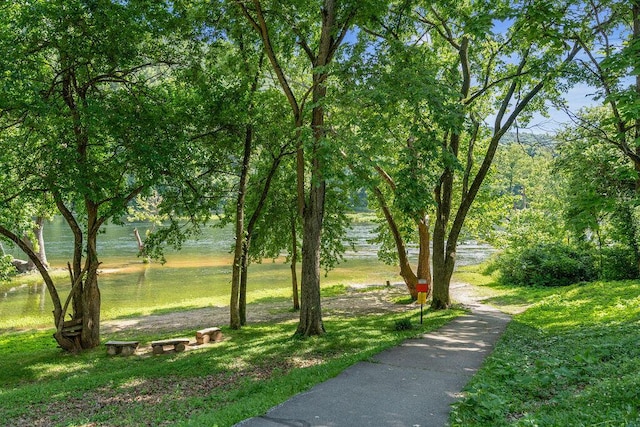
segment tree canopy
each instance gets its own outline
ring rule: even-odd
[[[229,323],[236,328],[243,325],[248,261],[285,254],[292,263],[293,294],[297,297],[296,265],[300,248],[302,265],[299,336],[324,334],[320,293],[321,267],[334,268],[345,248],[346,213],[353,194],[365,194],[369,208],[378,214],[379,257],[397,265],[413,299],[419,278],[433,284],[433,309],[450,307],[449,287],[458,243],[464,234],[484,237],[499,245],[525,245],[538,238],[551,240],[608,231],[599,246],[615,241],[638,249],[637,233],[623,236],[624,224],[635,224],[640,165],[637,56],[640,25],[638,2],[522,1],[297,1],[241,0],[217,2],[76,0],[56,2],[24,0],[0,5],[0,171],[0,236],[17,244],[33,227],[34,217],[54,211],[63,216],[74,236],[74,253],[68,264],[73,292],[64,301],[43,264],[39,265],[55,307],[54,317],[59,345],[73,351],[99,344],[98,238],[105,221],[122,222],[133,205],[144,209],[146,196],[153,199],[153,214],[164,221],[146,240],[143,250],[149,256],[161,258],[164,244],[179,246],[218,213],[236,226]],[[549,105],[564,105],[563,92],[576,83],[594,86],[604,106],[571,114],[576,125],[561,132],[559,150],[508,141],[537,114],[547,114]],[[67,311],[83,327],[79,338],[65,333]],[[414,267],[407,254],[411,244],[420,250]],[[587,176],[591,179],[579,192],[566,191]],[[34,259],[33,248],[21,247]]]

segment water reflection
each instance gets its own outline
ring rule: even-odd
[[[22,314],[30,314],[32,307],[38,307],[40,312],[44,312],[46,299],[46,285],[44,284],[28,285],[26,287],[27,291],[26,293],[27,297],[25,303]]]

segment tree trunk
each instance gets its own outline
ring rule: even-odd
[[[426,215],[418,221],[419,243],[419,254],[417,272],[418,279],[425,279],[429,285],[432,283],[431,270],[431,251],[430,253],[431,237],[429,227],[429,219]]]
[[[303,236],[300,322],[296,333],[305,336],[325,333],[321,317],[320,298],[320,243],[324,212],[326,183],[322,173],[321,159],[325,153],[321,153],[325,135],[323,102],[326,98],[326,82],[328,75],[327,67],[344,38],[355,16],[355,8],[345,15],[341,25],[336,25],[337,9],[336,0],[325,0],[320,10],[322,18],[317,54],[313,52],[310,44],[304,38],[297,35],[298,43],[309,58],[313,68],[312,103],[313,107],[311,124],[313,135],[313,143],[310,155],[307,160],[302,140],[298,138],[297,167],[298,207],[303,219]],[[302,135],[301,131],[304,118],[304,113],[279,61],[273,46],[260,0],[254,0],[250,11],[245,2],[238,0],[236,2],[251,25],[260,35],[267,56],[291,107],[298,135]],[[306,178],[310,179],[308,199],[304,194]],[[306,159],[311,165],[311,172],[309,177],[305,174]]]
[[[82,349],[87,349],[94,348],[100,345],[100,319],[101,297],[100,291],[98,285],[98,276],[97,271],[99,264],[96,257],[95,259],[87,261],[88,266],[88,270],[84,286],[84,290],[82,296],[83,303],[82,322],[81,345]]]
[[[407,254],[406,246],[390,209],[387,204],[382,191],[377,187],[373,190],[384,215],[395,242],[400,270],[400,275],[403,279],[413,300],[417,300],[417,289],[416,287],[418,278],[411,267]]]
[[[449,308],[451,304],[449,292],[449,276],[446,271],[445,264],[446,255],[445,254],[445,238],[446,233],[445,229],[446,225],[440,218],[437,218],[434,228],[433,241],[433,293],[431,307],[436,310]]]
[[[245,242],[242,253],[241,275],[239,293],[239,314],[241,327],[247,324],[246,314],[246,303],[249,257],[249,253],[253,234],[257,223],[263,209],[274,177],[285,154],[283,150],[278,156],[274,159],[264,184],[262,190],[258,203],[248,222],[245,235]]]
[[[313,185],[310,192],[310,202],[305,209],[303,230],[304,230],[302,254],[302,276],[300,306],[300,319],[296,335],[303,336],[322,335],[325,331],[322,319],[320,292],[320,254],[321,232],[323,217],[325,189],[325,185],[322,181]]]
[[[241,276],[243,261],[244,248],[246,245],[246,237],[244,221],[245,215],[245,204],[249,166],[252,146],[253,127],[247,124],[245,132],[244,151],[236,205],[235,240],[234,261],[233,259],[232,274],[230,312],[230,327],[233,329],[239,329],[243,323],[240,312]],[[245,306],[246,304],[246,287],[245,289]],[[244,323],[246,323],[246,309]]]
[[[447,270],[447,262],[446,245],[447,241],[446,230],[451,210],[451,204],[453,188],[453,171],[448,167],[446,167],[440,179],[440,185],[436,187],[435,196],[437,204],[436,211],[436,218],[433,235],[433,294],[431,307],[434,309],[446,309],[450,307],[451,303],[449,292],[450,279],[451,275]],[[453,136],[452,141],[457,139]]]
[[[99,263],[97,248],[97,236],[104,219],[98,218],[98,204],[85,198],[85,206],[87,214],[86,243],[86,258],[82,267],[83,241],[83,233],[71,211],[65,206],[59,195],[54,195],[57,206],[70,227],[74,235],[74,246],[73,263],[69,265],[70,277],[72,286],[67,301],[62,309],[61,315],[58,321],[56,334],[73,342],[73,348],[67,350],[76,352],[85,349],[95,348],[100,345],[100,320],[101,298],[98,282],[98,273]],[[66,333],[64,329],[64,318],[69,302],[72,306],[72,322],[80,322],[82,327],[79,335]]]
[[[245,231],[245,203],[250,162],[252,150],[254,131],[252,124],[248,122],[245,126],[245,135],[242,167],[238,192],[236,216],[236,245],[234,253],[234,271],[232,275],[232,303],[234,299],[234,293],[238,291],[237,306],[237,314],[233,312],[235,305],[231,305],[231,327],[236,329],[246,324],[247,281],[249,257],[249,248],[254,225],[259,216],[271,182],[272,174],[267,180],[259,204],[249,222],[247,229]],[[264,53],[261,53],[257,71],[256,70],[250,90],[251,98],[246,113],[251,116],[253,109],[253,96],[257,90],[262,69]],[[248,76],[250,68],[245,57],[245,70]],[[241,52],[245,53],[244,44],[240,43]],[[274,161],[276,168],[279,161]],[[237,282],[239,269],[239,285]]]
[[[133,232],[137,243],[138,249],[140,253],[143,253],[145,246],[143,241],[137,228],[134,228]]]
[[[64,319],[65,313],[63,306],[55,285],[50,275],[46,266],[42,264],[37,254],[30,249],[19,237],[4,227],[0,226],[0,234],[12,241],[25,252],[30,259],[34,262],[44,281],[51,299],[53,307],[53,319],[57,329],[54,334],[54,338],[60,347],[68,351],[76,351],[75,343],[62,335],[61,330],[57,325],[61,326]]]
[[[87,227],[87,237],[85,267],[86,274],[82,294],[82,330],[80,338],[82,349],[88,349],[96,347],[100,345],[100,320],[101,298],[100,291],[98,285],[98,270],[99,264],[97,248],[97,236],[99,231],[100,225],[97,218],[98,212],[98,208],[96,204],[90,201],[86,202],[88,216]]]
[[[38,243],[38,257],[44,266],[48,267],[49,265],[46,254],[45,246],[44,233],[43,233],[45,218],[40,216],[36,218],[36,226],[34,230],[35,235]]]
[[[323,157],[322,148],[326,136],[324,110],[323,103],[326,98],[327,90],[326,84],[328,73],[322,70],[329,63],[332,53],[333,35],[335,20],[335,1],[326,0],[323,10],[323,23],[321,32],[319,50],[314,62],[312,102],[314,106],[312,112],[311,126],[313,133],[313,146],[311,156],[311,171],[309,197],[304,205],[303,218],[302,278],[301,287],[300,321],[296,333],[303,336],[322,335],[325,331],[322,320],[320,290],[320,260],[321,238],[325,205],[326,183],[322,170],[323,166],[322,161]],[[300,162],[305,160],[298,158],[298,171],[303,170],[304,164]]]
[[[247,287],[249,255],[249,249],[251,238],[250,236],[247,236],[245,244],[243,248],[241,263],[241,271],[239,293],[239,309],[240,325],[244,327],[247,323]]]
[[[34,245],[30,237],[26,235],[23,237],[23,241],[35,252],[43,265],[48,267],[48,263],[46,255],[44,238],[43,233],[44,221],[45,221],[44,217],[39,216],[34,219],[34,226],[32,230],[34,234],[35,240],[37,243]],[[25,267],[26,271],[32,271],[37,269],[35,263],[29,257]]]
[[[297,311],[300,307],[298,290],[297,267],[298,252],[297,239],[297,234],[296,219],[295,212],[292,212],[291,219],[291,240],[292,244],[291,249],[291,258],[290,263],[292,287],[293,305],[293,309]]]
[[[312,60],[313,66],[313,80],[312,101],[314,106],[312,112],[311,126],[313,134],[313,146],[310,158],[311,168],[309,198],[304,202],[303,217],[303,234],[300,320],[296,334],[303,336],[321,335],[325,333],[322,317],[320,291],[320,259],[321,237],[324,215],[326,187],[326,182],[322,172],[323,166],[322,161],[323,157],[322,148],[326,136],[324,110],[323,104],[327,94],[327,89],[326,85],[328,74],[324,69],[329,63],[333,54],[339,43],[334,45],[336,10],[335,0],[325,0],[322,10],[322,23],[318,53]],[[299,154],[298,159],[298,179],[299,187],[303,177],[299,173],[304,170],[304,159]]]

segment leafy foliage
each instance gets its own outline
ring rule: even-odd
[[[563,175],[554,170],[554,159],[557,155],[554,145],[554,141],[550,135],[535,135],[524,133],[510,133],[505,136],[505,141],[496,155],[493,173],[487,178],[487,187],[491,188],[495,197],[488,199],[502,204],[502,211],[507,210],[504,216],[496,221],[488,221],[492,229],[486,230],[482,236],[497,248],[515,250],[541,243],[549,243],[563,241],[567,233],[564,226],[562,196],[566,182]],[[471,215],[477,221],[483,221],[486,216]]]
[[[13,257],[9,255],[4,255],[0,254],[0,282],[6,281],[17,274],[16,270],[12,263]]]
[[[583,251],[579,251],[566,245],[558,244],[540,244],[512,252],[508,252],[499,257],[497,265],[501,273],[501,280],[507,284],[531,286],[564,286],[579,282],[592,280],[596,277],[591,256]]]
[[[630,212],[633,208],[635,195],[635,183],[637,179],[637,173],[634,169],[633,162],[618,149],[608,142],[593,136],[588,129],[570,127],[558,135],[560,141],[556,163],[556,168],[568,179],[564,191],[564,196],[566,207],[565,211],[568,227],[579,240],[591,242],[595,245],[604,246],[614,241],[629,245],[633,243],[634,237]],[[602,108],[593,108],[582,112],[581,116],[593,122],[605,123],[608,116],[607,110]],[[611,127],[605,126],[606,131],[615,132]]]
[[[0,185],[0,212],[12,210],[12,205],[45,206],[51,199],[74,233],[74,245],[71,280],[77,284],[70,307],[74,317],[84,319],[80,344],[65,339],[60,330],[67,306],[62,304],[51,280],[45,280],[54,303],[56,323],[60,325],[56,338],[64,349],[79,345],[87,349],[99,344],[98,238],[99,231],[106,221],[120,221],[134,197],[150,194],[152,187],[163,190],[164,199],[173,203],[167,210],[178,211],[180,206],[193,205],[208,192],[203,191],[215,151],[191,142],[189,132],[193,97],[180,80],[192,46],[184,37],[188,28],[166,3],[145,1],[109,2],[73,0],[67,2],[15,1],[0,14],[0,28],[13,33],[15,37],[0,37],[0,68],[6,78],[0,86],[0,129],[7,130],[0,137],[3,165],[7,170]],[[30,221],[34,210],[22,209],[9,217],[2,234],[11,239],[22,234],[23,224]]]
[[[636,279],[640,277],[640,270],[638,269],[637,256],[635,249],[627,246],[617,245],[603,248],[594,254],[595,262],[598,273],[598,278],[602,280],[617,280]]]

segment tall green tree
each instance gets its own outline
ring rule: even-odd
[[[458,17],[451,15],[450,11],[436,10],[422,22],[435,27],[455,56],[459,75],[460,100],[467,124],[461,129],[449,128],[442,141],[443,154],[454,157],[444,158],[443,170],[435,190],[436,208],[433,242],[434,288],[432,308],[444,308],[450,305],[449,285],[455,264],[456,245],[466,218],[489,171],[501,139],[518,119],[526,120],[526,113],[536,106],[536,99],[557,94],[556,84],[563,71],[579,51],[578,43],[567,43],[581,27],[570,13],[571,3],[541,4],[537,2],[522,2],[506,10],[497,7],[486,10],[468,9],[471,3],[458,11]],[[494,124],[483,144],[480,128],[481,113],[492,103],[496,106]],[[494,34],[493,24],[495,19],[514,20],[504,35]],[[456,177],[461,174],[457,206],[453,205]],[[571,27],[569,35],[564,31]]]
[[[320,335],[325,332],[322,317],[320,294],[320,258],[322,229],[325,211],[326,188],[328,179],[326,167],[329,157],[330,136],[325,123],[327,94],[332,63],[348,31],[353,26],[360,11],[370,13],[371,4],[365,2],[326,0],[314,2],[296,1],[283,4],[276,2],[254,0],[250,1],[237,0],[236,3],[261,40],[268,60],[279,84],[291,108],[292,116],[292,127],[297,133],[297,201],[299,213],[303,219],[303,238],[300,319],[296,334],[303,336]],[[304,74],[293,75],[287,64],[296,54],[305,58]],[[298,84],[295,79],[302,79],[302,85]]]
[[[3,54],[0,65],[4,78],[0,103],[2,126],[13,130],[0,139],[7,179],[1,182],[0,210],[4,213],[30,199],[41,200],[50,196],[72,231],[74,242],[69,268],[71,292],[63,303],[45,268],[28,248],[23,247],[43,275],[54,304],[55,339],[63,349],[74,351],[95,347],[100,343],[100,307],[98,238],[101,227],[106,221],[119,218],[133,199],[153,187],[164,184],[169,188],[185,180],[184,172],[193,161],[185,145],[183,126],[179,124],[184,111],[180,111],[179,86],[159,84],[171,81],[171,75],[184,44],[179,41],[180,29],[176,24],[175,11],[163,3],[139,0],[124,2],[74,0],[65,2],[17,1],[4,8],[0,21],[0,27],[14,36],[0,38]],[[2,217],[1,235],[20,245],[16,240],[23,230],[18,215]],[[80,332],[72,331],[64,325],[68,309]]]
[[[382,65],[366,84],[373,88],[379,87],[374,83],[383,76],[398,87],[407,82],[407,89],[398,101],[408,113],[402,130],[395,124],[384,128],[386,142],[394,146],[397,153],[415,151],[408,158],[419,158],[425,172],[420,180],[410,176],[411,164],[398,155],[397,160],[405,162],[405,174],[394,180],[401,192],[394,191],[395,204],[404,215],[413,215],[415,222],[419,208],[430,216],[433,270],[433,308],[447,308],[450,304],[449,286],[455,263],[456,247],[468,215],[482,189],[503,136],[519,121],[526,122],[532,111],[544,109],[544,99],[557,97],[560,92],[555,84],[581,48],[575,36],[584,30],[579,5],[569,2],[544,3],[531,1],[479,3],[478,2],[399,2],[387,17],[369,30],[379,44],[391,46],[380,52],[393,58],[377,60]],[[378,95],[375,114],[387,124],[393,112],[385,109],[385,102],[392,90]],[[400,258],[403,248],[396,243]],[[392,65],[402,63],[401,69]],[[484,122],[491,117],[492,124]],[[428,192],[420,188],[430,187]]]
[[[587,111],[583,113],[567,110],[574,120],[575,126],[583,135],[588,132],[593,138],[603,140],[614,146],[632,161],[636,170],[640,174],[640,73],[638,57],[640,53],[640,2],[636,0],[628,1],[606,0],[598,2],[590,2],[588,11],[590,19],[594,22],[594,37],[578,39],[585,53],[580,59],[576,71],[576,78],[581,80],[593,88],[597,98],[607,107],[608,114],[604,116],[600,114],[594,115]],[[640,177],[636,185],[640,191]]]
[[[229,5],[200,2],[190,10],[202,41],[202,49],[206,52],[204,61],[195,65],[199,90],[204,94],[202,100],[209,117],[205,115],[199,118],[204,122],[213,121],[218,126],[215,132],[224,137],[229,161],[224,173],[228,176],[229,190],[234,196],[224,198],[219,206],[225,211],[219,224],[221,228],[233,223],[235,238],[232,249],[233,255],[230,296],[230,326],[236,330],[247,322],[246,306],[247,280],[251,246],[257,223],[262,215],[274,178],[284,158],[295,154],[295,142],[291,136],[291,129],[280,119],[288,114],[288,107],[277,88],[270,84],[270,74],[265,72],[267,64],[261,42],[252,32],[240,9],[234,4]]]
[[[640,51],[640,1],[604,0],[587,4],[587,9],[590,20],[595,23],[593,27],[594,38],[579,38],[584,54],[580,56],[573,77],[593,88],[595,99],[601,102],[601,106],[575,112],[565,108],[574,121],[562,134],[563,154],[560,165],[569,177],[577,178],[581,172],[589,178],[585,184],[568,195],[571,205],[568,211],[572,230],[583,240],[590,241],[588,235],[595,234],[599,253],[614,241],[623,246],[633,248],[637,265],[639,260],[637,234],[638,227],[637,200],[640,182],[640,71],[637,59]],[[630,177],[624,161],[603,145],[608,145],[632,163],[634,172],[635,194],[629,194],[626,183]],[[580,171],[581,162],[587,165],[587,170]],[[593,164],[595,158],[601,164]],[[591,174],[597,170],[598,175]]]
[[[557,135],[560,142],[556,168],[567,180],[562,196],[565,201],[564,213],[566,226],[576,246],[594,249],[598,259],[598,271],[605,277],[612,274],[619,275],[613,268],[613,264],[622,266],[624,257],[633,259],[624,267],[631,273],[640,258],[638,247],[640,242],[637,201],[637,174],[634,161],[618,148],[606,140],[594,135],[589,128],[569,126]],[[581,115],[591,123],[599,123],[600,128],[613,134],[613,122],[609,121],[610,111],[605,105],[582,111]],[[618,260],[609,259],[610,266],[605,265],[606,255],[610,253]]]

